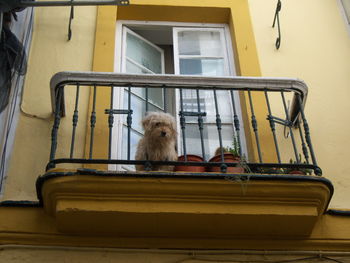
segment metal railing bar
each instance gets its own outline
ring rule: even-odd
[[[189,120],[185,123],[188,125],[198,125],[198,122],[196,121],[191,121]],[[208,121],[203,124],[205,125],[216,125],[216,120],[214,121]],[[220,126],[227,125],[232,125],[232,122],[226,122],[221,120],[221,124],[223,124]],[[202,116],[206,116],[206,114],[202,114]],[[192,116],[194,115],[188,115],[186,116]],[[194,116],[198,116],[197,114],[195,115]],[[187,115],[185,114],[183,115],[185,116]]]
[[[96,123],[96,111],[95,113],[96,107],[96,96],[97,92],[96,85],[94,85],[93,90],[93,105],[90,120],[90,126],[91,130],[90,139],[89,158],[92,159],[93,148],[94,138],[94,131]]]
[[[286,126],[289,128],[291,140],[292,141],[293,149],[295,154],[296,162],[299,163],[300,163],[298,151],[296,145],[296,144],[292,127],[290,125]],[[285,98],[284,93],[285,92],[281,91],[282,100],[287,122],[290,122],[289,118],[288,109],[287,107]]]
[[[175,88],[194,88],[199,86],[203,89],[210,89],[214,86],[218,89],[249,90],[253,91],[258,90],[279,91],[281,90],[293,92],[301,95],[302,101],[302,108],[305,103],[308,91],[306,84],[302,80],[287,78],[272,78],[250,77],[215,77],[193,76],[159,75],[156,74],[148,75],[90,72],[59,72],[52,77],[50,82],[52,109],[55,110],[55,91],[56,87],[67,85],[75,85],[79,82],[81,86],[91,86],[95,84],[97,86],[109,86],[128,87],[128,85],[141,87],[150,86],[154,86],[154,88],[161,88],[165,85]],[[298,110],[300,103],[292,103],[291,113]],[[61,106],[62,115],[64,115],[64,97]]]
[[[148,98],[149,88],[150,87],[146,86],[145,91],[145,105],[146,103],[145,107],[145,111],[148,112],[148,108],[149,100]]]
[[[258,155],[260,163],[262,163],[263,162],[262,157],[258,132],[258,126],[254,111],[254,108],[252,100],[251,91],[249,90],[248,89],[249,101],[251,112],[251,122],[252,126],[255,136],[258,153]]]
[[[131,151],[130,151],[131,133],[132,118],[131,103],[131,86],[129,86],[128,89],[128,106],[127,123],[127,127],[128,131],[127,136],[127,157],[129,161],[130,159],[130,155]]]
[[[231,100],[233,109],[234,117],[234,125],[237,138],[239,149],[239,153],[241,157],[242,155],[241,139],[240,132],[240,122],[237,113],[235,100],[233,91],[231,90],[230,89]]]
[[[77,82],[88,85],[92,83],[96,83],[99,86],[119,84],[115,86],[125,85],[123,86],[131,85],[139,87],[152,86],[162,88],[163,85],[167,86],[188,88],[192,87],[193,88],[200,86],[204,89],[214,86],[218,89],[230,89],[230,88],[238,90],[263,90],[267,89],[270,91],[290,90],[300,94],[303,96],[307,94],[307,87],[305,83],[299,79],[287,78],[275,78],[253,77],[241,77],[237,76],[233,77],[218,77],[174,75],[166,75],[154,74],[150,75],[144,74],[128,74],[101,72],[59,72],[52,77],[50,83],[51,89],[55,88],[58,84],[62,84],[66,85]]]
[[[240,125],[234,95],[234,90],[239,91],[247,90],[249,102],[248,108],[251,112],[251,124],[253,128],[256,142],[257,151],[259,158],[260,164],[255,164],[247,163],[248,167],[256,168],[263,167],[292,167],[303,168],[307,165],[315,170],[315,174],[321,174],[321,170],[318,166],[314,157],[308,125],[305,118],[303,110],[306,93],[295,93],[293,99],[293,103],[297,104],[294,109],[298,110],[292,114],[301,119],[296,118],[291,121],[290,112],[286,105],[285,92],[297,92],[291,88],[270,89],[265,87],[264,89],[249,89],[247,85],[239,89],[231,86],[223,87],[210,86],[200,87],[197,82],[195,86],[186,86],[171,85],[156,83],[145,83],[142,85],[137,85],[137,87],[160,88],[165,92],[161,93],[164,100],[163,108],[167,108],[166,101],[166,88],[174,88],[180,90],[180,109],[179,114],[183,140],[183,147],[186,165],[190,165],[194,162],[188,164],[186,154],[186,137],[185,132],[186,120],[186,116],[197,116],[197,123],[192,123],[199,128],[202,154],[204,161],[199,165],[210,166],[221,166],[225,158],[221,149],[221,160],[215,163],[206,161],[205,134],[206,129],[204,121],[205,111],[205,98],[210,97],[210,104],[214,102],[216,118],[212,118],[212,124],[216,124],[219,136],[219,145],[223,150],[222,123],[221,116],[219,110],[219,99],[217,90],[226,90],[230,92],[231,96],[233,111],[234,133],[237,133],[237,138],[240,146]],[[96,121],[97,93],[97,89],[106,87],[110,87],[110,109],[104,111],[109,114],[108,120],[109,130],[108,159],[97,159],[104,163],[109,163],[113,164],[116,161],[126,164],[130,161],[131,147],[132,116],[131,103],[134,98],[132,94],[133,87],[130,82],[122,84],[116,84],[109,81],[105,81],[101,88],[97,82],[92,84],[93,90],[90,124],[91,129],[89,159],[84,159],[86,163],[95,163],[95,159],[93,159],[94,137],[94,132]],[[259,139],[258,123],[254,111],[256,107],[253,102],[253,91],[264,91],[268,110],[268,118],[274,138],[275,147],[278,158],[278,164],[266,165],[263,162],[262,150]],[[112,131],[114,123],[114,119],[113,114],[127,114],[126,122],[122,125],[127,127],[127,160],[112,160],[111,152],[112,138]],[[294,151],[298,165],[286,164],[281,163],[281,159],[275,127],[276,123],[289,127]],[[56,93],[54,98],[55,104],[55,112],[56,116],[51,136],[52,140],[49,165],[54,165],[57,145],[58,132],[64,104],[64,92],[66,87],[62,84],[54,89]],[[87,83],[75,82],[76,86],[76,95],[75,100],[73,116],[72,138],[70,148],[70,159],[67,160],[78,160],[74,156],[74,146],[76,138],[76,131],[79,113],[78,109],[79,101],[79,92]],[[281,92],[286,119],[282,119],[272,116],[272,112],[268,92],[277,92]],[[128,99],[126,97],[127,109],[113,109],[114,86],[124,89],[125,84],[125,90],[128,94]],[[301,163],[301,157],[298,153],[298,148],[292,128],[293,124],[298,128],[306,164]],[[196,93],[190,101],[184,100],[183,88],[186,90],[190,88]],[[151,164],[160,164],[181,165],[183,162],[160,162],[148,161],[147,165],[151,167]],[[142,98],[146,103],[147,107],[151,107],[149,90],[147,90],[146,98]],[[312,162],[314,164],[309,164],[309,159],[308,150],[310,150]],[[305,134],[303,134],[301,121],[303,121]],[[192,111],[184,111],[188,105]],[[235,166],[238,164],[230,164],[226,166]],[[206,94],[213,94],[214,98],[210,95],[203,96]],[[143,160],[140,164],[146,164]]]
[[[162,88],[163,92],[163,108],[165,112],[168,112],[167,97],[167,89],[165,85],[163,85],[163,90]]]
[[[197,87],[196,91],[197,101],[198,121],[198,126],[200,134],[201,147],[202,153],[202,157],[205,161],[206,160],[205,155],[205,148],[204,143],[203,128],[204,130],[203,123],[203,118],[201,113],[200,98],[199,90]]]
[[[217,97],[216,91],[214,86],[213,94],[214,92],[215,113],[216,111],[216,124],[218,132],[219,140],[219,144],[221,155],[221,161],[224,162],[224,152],[223,148],[222,139],[221,128],[222,130],[221,124],[221,120],[219,112]]]
[[[108,153],[108,159],[111,159],[112,145],[112,133],[114,121],[114,117],[113,113],[114,113],[113,109],[114,101],[114,88],[115,87],[111,86],[111,92],[110,105],[110,109],[108,113],[108,117],[109,135]]]
[[[55,158],[57,146],[57,139],[58,131],[60,124],[61,114],[60,116],[61,99],[63,95],[63,87],[59,89],[57,89],[56,97],[58,101],[57,105],[56,103],[55,116],[54,123],[51,134],[51,144],[50,157],[50,161],[54,160]]]
[[[79,95],[79,91],[80,89],[78,84],[76,87],[76,92],[75,107],[72,120],[73,124],[72,137],[71,141],[70,158],[73,158],[74,147],[75,143],[76,129],[78,122],[78,109]]]
[[[277,137],[275,129],[275,123],[272,117],[272,113],[270,104],[267,91],[266,90],[264,91],[267,105],[268,109],[268,118],[270,125],[271,130],[273,135],[276,152],[277,157],[278,161],[278,163],[281,163],[280,151],[279,150]]]
[[[195,117],[202,116],[202,117],[206,116],[206,112],[194,112],[182,111],[180,112],[184,115],[182,116],[190,116]],[[198,122],[197,123],[198,125]]]
[[[84,159],[76,158],[72,159],[64,158],[56,159],[50,161],[48,165],[49,169],[57,164],[71,163],[80,164],[114,164],[137,165],[142,165],[146,163],[152,165],[172,165],[177,166],[175,165],[188,166],[206,166],[204,167],[220,166],[223,162],[204,162],[206,161],[201,162],[183,161],[146,161],[132,160],[110,159],[112,160],[104,159]],[[311,164],[299,164],[283,163],[279,164],[273,163],[245,163],[245,165],[255,171],[260,168],[283,168],[304,169],[310,169],[322,171],[319,167]],[[233,163],[229,162],[225,164],[229,167],[236,167],[240,165],[239,163]]]
[[[185,128],[186,123],[183,106],[183,89],[181,88],[179,89],[180,99],[180,110],[179,114],[180,118],[180,124],[182,136],[183,150],[183,152],[185,163],[187,160],[186,143]]]
[[[305,160],[308,165],[309,163],[309,156],[308,151],[303,135],[300,123],[300,120],[298,120],[297,123],[297,129],[299,130],[300,140],[301,138],[302,149]]]
[[[153,161],[149,160],[145,161],[141,160],[133,160],[111,159],[112,160],[104,159],[92,159],[72,158],[74,159],[66,158],[60,158],[58,159],[54,159],[50,162],[55,164],[64,163],[91,163],[98,164],[102,163],[119,164],[143,164],[147,162],[158,165],[170,165],[201,166],[217,166],[221,164],[221,162],[208,162],[202,161],[204,162],[182,161]],[[247,163],[245,164],[251,167],[268,167],[275,168],[273,167],[284,168],[307,168],[314,169],[318,167],[311,164],[299,164],[283,163],[279,164],[275,163]],[[239,163],[230,162],[226,165],[232,167],[239,166]]]
[[[304,129],[305,139],[310,151],[312,162],[314,166],[318,166],[317,163],[311,140],[310,131],[308,123],[305,117],[304,111],[302,107],[300,110],[301,117],[303,121],[303,122]],[[299,103],[300,106],[302,103],[302,101],[300,97],[298,96],[297,95],[297,99]],[[321,172],[317,171],[315,173],[317,174]]]
[[[283,119],[270,115],[266,118],[270,121],[270,120],[274,122],[275,123],[280,124],[284,126],[292,127],[293,125],[293,123],[287,119],[288,120],[284,119]]]

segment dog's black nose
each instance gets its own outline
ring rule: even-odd
[[[161,134],[162,137],[165,137],[166,136],[166,132],[162,131]]]

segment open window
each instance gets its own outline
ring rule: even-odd
[[[166,74],[212,76],[231,76],[235,75],[234,65],[229,31],[227,25],[207,24],[168,23],[152,22],[119,21],[117,25],[115,67],[115,72],[142,74]],[[132,118],[130,159],[134,159],[137,144],[143,133],[141,125],[141,120],[147,111],[161,111],[168,112],[177,118],[179,123],[180,100],[179,91],[174,89],[145,88],[123,88],[115,96],[116,108],[127,108],[129,97],[133,111]],[[197,117],[186,117],[186,142],[187,154],[195,154],[204,156],[207,161],[214,153],[219,144],[216,137],[217,132],[216,123],[216,112],[213,91],[200,91],[199,95],[195,90],[188,90],[184,89],[182,93],[184,111],[198,111],[205,112],[203,135],[204,143],[201,147],[198,125]],[[224,146],[231,146],[235,132],[232,108],[232,98],[228,91],[216,91],[222,123],[222,137]],[[127,145],[126,140],[127,126],[126,117],[119,116],[119,126],[115,129],[114,134],[118,141],[114,145],[120,146],[115,149],[114,157],[118,158],[127,159]],[[237,108],[240,108],[237,93],[234,98]],[[245,144],[244,135],[242,132],[242,148],[245,153]],[[178,144],[182,145],[181,137],[179,135]],[[179,146],[179,156],[183,153]],[[133,169],[133,167],[122,167],[126,169]]]

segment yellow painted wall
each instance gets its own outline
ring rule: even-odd
[[[20,116],[11,163],[3,199],[26,200],[36,200],[34,183],[37,176],[43,173],[48,160],[51,141],[50,137],[53,121],[51,113],[49,82],[54,73],[61,71],[69,71],[73,70],[82,71],[113,71],[115,24],[117,19],[139,19],[181,21],[185,22],[228,23],[231,27],[231,32],[233,36],[233,44],[236,51],[236,58],[239,62],[238,69],[241,75],[250,76],[259,76],[260,72],[249,14],[249,9],[246,1],[227,1],[223,0],[215,2],[209,1],[133,1],[133,5],[129,7],[99,7],[97,14],[95,7],[75,7],[75,17],[72,22],[73,38],[69,43],[66,39],[69,14],[69,8],[37,8],[36,11],[33,40],[30,52],[28,71],[25,84],[22,109],[27,113]],[[62,118],[58,139],[60,146],[55,158],[68,156],[71,137],[71,119],[74,102],[74,90],[68,89],[65,94],[66,101],[67,117]],[[98,123],[95,132],[96,138],[94,158],[106,158],[106,146],[107,131],[104,125],[100,127]],[[85,103],[79,110],[78,134],[86,134],[89,104]],[[81,139],[76,142],[76,157],[86,156],[86,148],[89,144],[87,139],[80,135]],[[106,98],[105,93],[100,93],[98,97],[98,105],[104,113]],[[81,100],[89,101],[89,91],[81,92]],[[262,134],[268,127],[261,127]],[[104,115],[99,117],[106,119],[108,116]]]
[[[83,7],[75,8],[75,16],[72,22],[72,29],[73,33],[71,41],[67,42],[67,34],[70,8],[66,7],[44,8],[35,9],[35,21],[32,41],[22,103],[22,109],[26,114],[21,113],[16,132],[15,143],[9,170],[6,181],[3,199],[22,200],[36,200],[35,181],[38,175],[42,174],[49,159],[51,129],[53,124],[49,83],[52,76],[58,71],[92,71],[92,61],[96,19],[96,7]],[[60,142],[64,141],[68,142],[61,148],[65,153],[69,152],[69,139],[71,135],[72,114],[70,111],[68,117],[62,121],[61,128]],[[87,115],[87,105],[79,108],[80,114],[77,133],[85,133],[85,126]],[[85,141],[76,141],[77,156],[83,156]],[[67,104],[73,105],[73,99],[69,91],[66,95]],[[89,95],[88,91],[81,91],[81,100],[87,100]]]
[[[332,180],[336,187],[335,195],[332,202],[332,207],[347,207],[346,192],[349,184],[346,177],[347,165],[338,165],[340,160],[346,163],[346,158],[349,154],[348,147],[338,147],[350,144],[348,137],[350,125],[342,121],[345,112],[349,111],[346,101],[350,85],[349,62],[350,54],[349,35],[339,8],[337,1],[328,1],[320,5],[314,0],[305,4],[301,0],[283,3],[281,15],[282,35],[282,42],[280,50],[276,51],[273,45],[278,31],[271,27],[276,1],[242,0],[199,1],[141,0],[134,0],[131,7],[99,7],[96,34],[95,33],[97,12],[95,7],[76,7],[72,27],[74,36],[70,42],[66,42],[69,12],[69,8],[37,8],[36,13],[33,40],[24,92],[22,109],[26,112],[39,117],[35,118],[22,114],[18,126],[12,160],[5,187],[5,199],[36,200],[34,183],[37,176],[43,173],[48,160],[52,122],[49,88],[49,81],[54,73],[65,70],[94,71],[113,71],[115,19],[139,19],[168,20],[171,13],[171,21],[226,23],[230,26],[237,63],[237,71],[244,76],[293,77],[304,79],[310,88],[306,111],[309,118],[315,151],[321,167],[326,177]],[[62,121],[59,140],[67,142],[57,155],[68,153],[71,133],[71,113]],[[272,140],[268,125],[258,128],[263,140]],[[82,138],[76,145],[77,156],[84,156],[86,142]],[[87,104],[80,109],[80,123],[87,123]],[[81,124],[78,128],[78,133],[86,134],[86,125]],[[89,91],[81,92],[81,99],[88,101]],[[72,98],[66,93],[66,105],[73,105]],[[266,111],[256,111],[260,118],[265,118]],[[104,135],[106,131],[97,129],[96,134]],[[214,8],[213,13],[207,12],[208,8]],[[105,156],[105,148],[100,153]],[[315,19],[306,19],[312,15]],[[105,142],[106,137],[100,136]],[[253,98],[259,100],[263,98]]]
[[[338,0],[319,1],[315,0],[305,1],[300,0],[282,1],[282,8],[280,15],[282,42],[279,50],[274,49],[274,45],[277,34],[277,28],[271,28],[277,1],[273,0],[264,1],[256,0],[249,0],[259,59],[263,76],[274,77],[288,77],[299,78],[305,81],[309,88],[309,94],[306,106],[306,112],[310,126],[312,139],[319,165],[322,169],[325,177],[331,180],[335,187],[335,193],[330,206],[334,208],[348,208],[350,199],[350,183],[348,173],[350,166],[348,159],[350,155],[350,124],[348,116],[350,109],[349,99],[350,95],[350,34],[341,11]]]

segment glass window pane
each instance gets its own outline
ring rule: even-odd
[[[133,110],[132,119],[132,128],[140,132],[142,132],[142,128],[141,121],[145,114],[145,105],[144,101],[137,97],[133,95],[131,95],[131,109]],[[128,92],[126,92],[124,98],[124,109],[128,109]],[[123,118],[123,123],[125,123],[126,125],[126,121],[127,115],[124,115]]]
[[[138,134],[132,130],[131,129],[130,138],[130,159],[133,160],[135,159],[135,155],[137,147],[137,145],[139,141],[142,137]],[[127,160],[127,154],[128,140],[127,142],[128,131],[127,127],[123,126],[123,129],[122,134],[123,132],[122,138],[126,138],[122,140],[122,159]]]
[[[153,105],[149,103],[148,106],[148,112],[165,112],[163,110],[157,107],[156,107]]]
[[[152,73],[134,64],[127,60],[126,61],[126,73],[143,74],[150,74]]]
[[[181,58],[183,59],[180,59],[180,74],[185,75],[195,75],[216,76],[221,76],[225,75],[224,72],[224,60],[222,59],[185,59]]]
[[[214,31],[178,31],[179,53],[181,55],[191,55],[212,56],[222,56],[222,46],[220,37],[220,32]]]
[[[164,108],[163,95],[163,88],[148,88],[148,97],[149,101],[158,106],[162,108],[162,109]]]
[[[213,91],[199,90],[199,98],[200,108],[201,112],[206,112],[206,117],[203,118],[205,123],[211,122],[209,123],[216,123],[216,113],[217,115],[215,104],[214,93]],[[233,112],[231,104],[231,97],[229,91],[219,90],[216,93],[218,106],[218,110],[222,122],[230,123],[233,121],[232,116],[233,116],[232,112]],[[198,112],[197,94],[196,90],[183,90],[183,105],[184,111],[194,112]],[[186,122],[197,122],[198,117],[186,117]]]
[[[133,87],[131,89],[131,93],[137,95],[142,98],[145,99],[146,95],[146,92],[145,88],[141,88]],[[125,88],[125,91],[128,92],[128,88]],[[127,96],[127,95],[128,94],[124,95]]]
[[[219,147],[218,132],[216,125],[205,124],[203,129],[204,145],[206,156],[206,160],[208,160],[215,155],[214,154],[215,150]],[[197,155],[202,156],[202,150],[201,146],[200,133],[197,125],[193,124],[188,124],[190,125],[186,125],[186,150],[187,154],[193,154]],[[228,146],[232,146],[233,137],[234,131],[232,125],[228,124],[229,125],[222,125],[222,129],[221,131],[222,137],[223,143],[222,141],[224,147]],[[180,148],[181,155],[183,152],[182,145],[183,145],[181,140]],[[180,136],[180,137],[182,141],[182,137]]]
[[[162,74],[161,61],[161,52],[155,48],[139,38],[133,35],[134,34],[127,33],[127,45],[126,56],[155,73]]]

